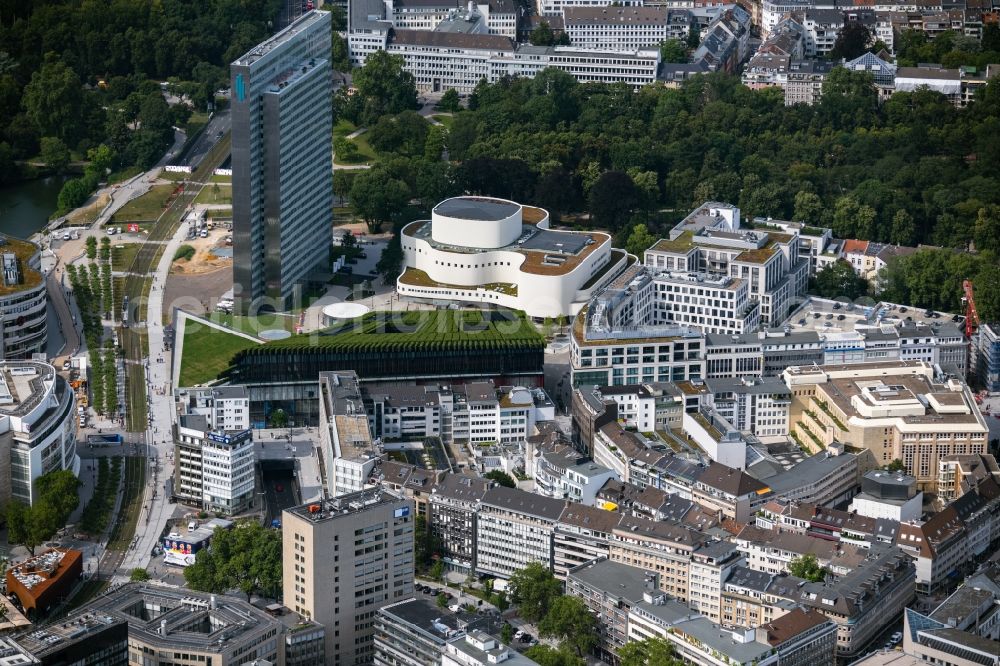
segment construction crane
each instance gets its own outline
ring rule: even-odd
[[[962,302],[965,308],[965,333],[967,338],[971,338],[978,328],[980,323],[979,317],[974,299],[973,286],[973,282],[966,278],[963,282],[963,293]]]

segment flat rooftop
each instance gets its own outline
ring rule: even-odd
[[[521,208],[518,204],[500,199],[484,197],[456,197],[437,203],[432,212],[443,216],[482,221],[498,221],[509,217],[517,212]]]
[[[440,608],[425,599],[411,599],[381,608],[378,612],[383,615],[392,617],[402,624],[409,625],[413,628],[433,637],[436,642],[441,645],[462,631],[458,617],[446,609]]]
[[[325,20],[330,21],[330,12],[316,10],[308,12],[285,28],[274,35],[267,40],[257,45],[233,63],[244,66],[252,65],[278,47],[290,41],[303,31],[312,26]]]
[[[0,414],[12,416],[23,416],[37,407],[47,394],[47,383],[57,379],[54,367],[46,363],[27,361],[5,361],[0,364]]]
[[[124,585],[90,603],[86,610],[93,615],[127,621],[129,638],[175,650],[192,650],[219,653],[232,649],[234,643],[250,639],[246,634],[266,632],[270,626],[277,627],[281,624],[264,612],[239,598],[149,584],[131,584]]]
[[[373,488],[334,497],[330,499],[311,502],[287,509],[284,511],[306,520],[317,523],[360,512],[375,506],[400,502],[401,498],[394,494],[380,488]]]

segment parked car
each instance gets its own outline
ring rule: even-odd
[[[436,588],[431,588],[430,593],[431,595],[436,597],[440,595],[442,591]]]
[[[453,604],[448,606],[448,608],[451,612],[456,613],[457,613],[461,610],[461,606],[458,604]]]
[[[62,235],[62,240],[67,241],[71,240],[71,234],[67,231]]]
[[[65,372],[71,369],[71,361],[68,359],[63,362],[62,368]]]

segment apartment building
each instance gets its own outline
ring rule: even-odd
[[[591,390],[583,388],[577,390],[589,394],[590,401],[596,405],[608,400],[614,401],[617,406],[616,412],[618,421],[628,428],[647,433],[672,429],[680,429],[684,405],[682,392],[673,383],[653,383],[616,386],[596,386]],[[584,394],[579,399],[584,400]]]
[[[738,564],[731,569],[728,576],[723,583],[720,598],[722,617],[720,624],[727,628],[748,627],[755,627],[767,624],[793,610],[797,606],[792,599],[794,592],[804,580],[785,574],[775,574],[754,569]]]
[[[809,260],[799,253],[800,242],[797,235],[741,228],[740,210],[732,205],[708,201],[691,213],[673,228],[666,239],[661,239],[644,253],[644,265],[669,272],[707,273],[746,280],[749,285],[749,298],[760,303],[760,321],[762,326],[775,326],[781,323],[796,299],[804,295],[808,276]]]
[[[533,433],[536,423],[553,420],[556,407],[543,389],[505,386],[497,387],[491,381],[452,385],[385,385],[361,390],[373,436],[386,440],[415,440],[427,437],[440,437],[446,442],[520,442]]]
[[[914,597],[914,566],[908,557],[896,548],[883,547],[871,549],[861,564],[848,574],[822,583],[806,583],[797,592],[797,601],[821,613],[837,624],[837,658],[850,659],[860,655],[862,650],[896,617],[907,607]]]
[[[774,376],[762,379],[748,378],[710,378],[705,380],[705,384],[709,391],[707,404],[722,416],[737,430],[751,432],[758,437],[788,436],[788,419],[791,403],[791,392],[781,379]]]
[[[661,7],[639,6],[564,7],[562,11],[564,30],[574,47],[588,49],[619,50],[635,50],[646,47],[657,47],[668,38],[668,20],[667,11]]]
[[[823,85],[834,64],[826,61],[816,60],[798,60],[789,62],[784,98],[786,107],[798,104],[814,105],[821,98]]]
[[[693,551],[690,565],[688,605],[715,623],[721,623],[723,614],[721,599],[723,586],[733,570],[743,562],[743,556],[732,541],[721,540],[703,544]]]
[[[771,666],[782,663],[831,665],[835,663],[833,647],[837,626],[819,613],[807,608],[797,608],[765,626],[727,630],[705,617],[684,609],[668,600],[660,603],[640,602],[633,607],[629,615],[629,638],[636,640],[652,637],[662,638],[670,644],[675,655],[686,663],[714,666]]]
[[[581,565],[609,556],[609,546],[612,532],[619,524],[622,518],[621,514],[616,511],[582,505],[567,505],[556,524],[553,534],[553,571],[555,576],[564,581],[569,571]]]
[[[618,651],[629,641],[628,628],[629,613],[633,605],[648,597],[662,602],[665,596],[659,588],[659,576],[654,572],[621,564],[603,558],[569,570],[566,579],[566,594],[580,598],[597,620],[598,640],[595,649],[599,657],[608,663],[614,663],[617,659]]]
[[[440,553],[442,560],[449,569],[469,573],[476,571],[478,506],[493,483],[479,478],[455,474],[445,474],[441,481],[434,488],[429,499],[429,525],[433,535],[440,547]]]
[[[429,514],[429,499],[437,485],[444,477],[446,472],[442,470],[424,468],[416,465],[385,459],[379,459],[366,485],[379,485],[396,495],[412,500],[417,516],[427,518]]]
[[[283,599],[295,613],[313,619],[324,626],[326,663],[335,666],[359,666],[372,663],[374,656],[375,617],[381,607],[409,598],[413,593],[414,553],[414,511],[412,502],[378,488],[374,488],[288,509],[282,513]]]
[[[618,526],[613,529],[609,549],[609,560],[622,564],[657,573],[661,590],[682,602],[688,603],[690,588],[690,572],[692,553],[699,547],[710,542],[709,537],[693,529],[679,525],[634,517],[623,517]]]
[[[477,573],[507,578],[515,571],[523,568],[532,562],[540,562],[547,568],[552,568],[552,537],[555,526],[565,506],[565,501],[542,497],[522,490],[496,486],[487,490],[479,504],[478,518],[476,526],[476,569]]]
[[[939,460],[938,485],[938,495],[944,502],[949,502],[960,497],[974,488],[983,480],[989,477],[1000,483],[1000,466],[993,455],[987,454],[974,454],[970,455],[957,455],[945,456]]]
[[[845,366],[793,367],[785,371],[784,378],[793,394],[791,417],[794,436],[806,446],[821,448],[836,441],[850,442],[854,446],[871,450],[878,464],[883,465],[897,459],[902,460],[908,473],[916,477],[920,490],[934,491],[937,485],[939,459],[949,455],[981,454],[986,452],[986,425],[967,386],[958,380],[937,378],[933,367],[925,361],[889,361]]]
[[[844,12],[833,9],[824,9],[808,8],[802,14],[802,24],[805,30],[804,57],[809,58],[824,58],[833,48],[837,37],[845,24],[845,17]]]
[[[740,523],[748,522],[753,512],[764,503],[770,492],[770,487],[744,472],[713,461],[701,470],[691,486],[691,499],[710,511],[718,512],[722,516]]]

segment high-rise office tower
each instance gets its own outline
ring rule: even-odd
[[[287,509],[282,515],[283,567],[283,597],[285,605],[297,613],[325,626],[326,662],[329,666],[360,666],[372,664],[374,659],[375,618],[379,608],[413,596],[414,556],[414,503],[377,487]]]
[[[331,14],[312,10],[231,64],[234,282],[234,293],[243,312],[268,302],[278,309],[289,307],[294,290],[313,270],[327,271],[332,237],[332,164],[331,141],[332,124],[330,51],[331,47]]]

